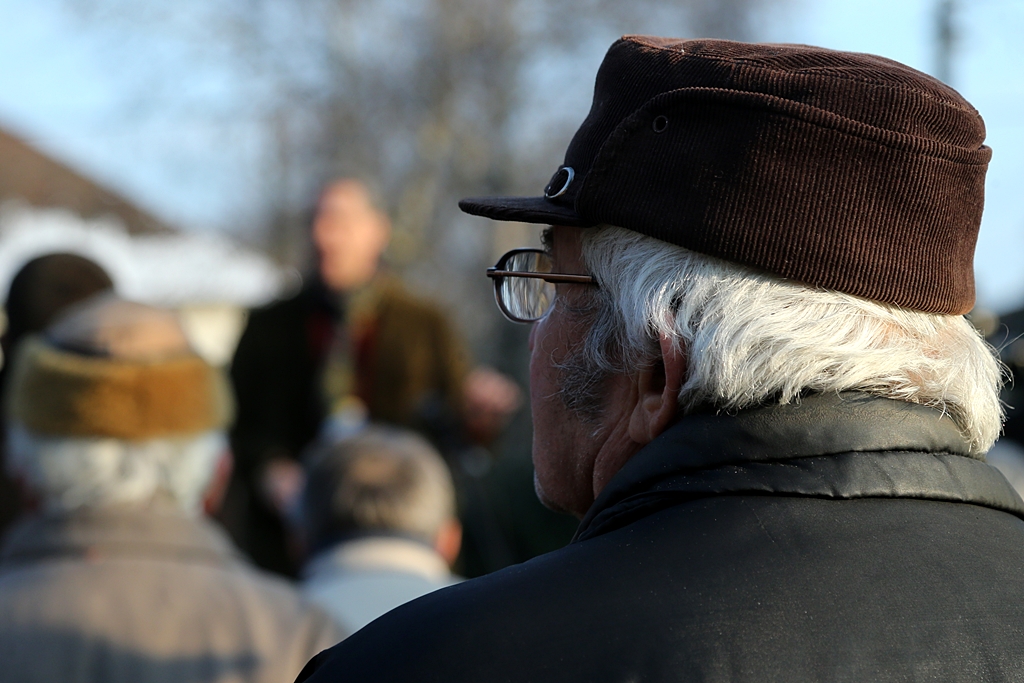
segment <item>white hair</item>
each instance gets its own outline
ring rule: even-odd
[[[686,377],[678,397],[684,413],[702,405],[732,411],[767,402],[791,403],[804,392],[862,391],[883,397],[936,407],[949,416],[963,433],[975,457],[985,453],[999,435],[1002,419],[999,391],[1006,372],[993,350],[963,316],[933,314],[909,310],[842,293],[816,288],[697,253],[626,229],[604,226],[583,232],[582,257],[600,285],[584,312],[591,329],[563,366],[563,400],[586,418],[600,409],[600,382],[608,373],[627,372],[657,362],[659,337],[665,336],[687,359]]]
[[[228,446],[223,432],[216,431],[185,437],[155,439],[137,442],[91,437],[54,437],[35,434],[14,423],[8,434],[8,468],[14,475],[22,477],[33,491],[40,495],[47,511],[66,512],[115,504],[145,503],[161,496],[168,497],[190,514],[201,514],[204,495],[212,480],[218,460]]]
[[[308,476],[303,498],[303,521],[312,542],[322,544],[337,536],[355,532],[400,532],[432,542],[444,525],[456,515],[456,498],[451,474],[441,455],[421,436],[409,431],[383,426],[372,426],[357,435],[340,441],[315,445],[306,458]]]

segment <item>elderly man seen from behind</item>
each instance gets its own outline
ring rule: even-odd
[[[926,75],[881,57],[808,47],[629,36],[612,45],[597,76],[593,106],[542,197],[464,199],[463,210],[492,218],[547,224],[544,249],[512,251],[490,271],[500,308],[513,320],[531,323],[531,395],[537,492],[547,504],[582,518],[574,542],[562,550],[432,595],[397,609],[312,661],[300,681],[434,680],[587,681],[1024,681],[1024,502],[984,456],[1000,432],[1000,367],[992,351],[963,316],[974,305],[973,252],[980,223],[988,150],[981,117],[956,91]]]
[[[192,351],[173,313],[103,295],[75,307],[39,337],[27,340],[16,358],[7,404],[11,420],[11,468],[22,481],[37,511],[10,532],[0,552],[0,670],[5,681],[115,682],[275,682],[293,677],[306,659],[342,637],[325,614],[304,602],[294,589],[247,566],[223,534],[202,517],[216,506],[231,465],[223,430],[231,414],[226,380]]]
[[[409,431],[373,426],[358,435],[334,444],[320,445],[311,452],[308,461],[308,481],[303,499],[303,521],[308,542],[314,553],[303,572],[303,590],[308,597],[331,614],[346,632],[353,632],[397,606],[460,580],[449,571],[460,549],[461,527],[456,516],[453,480],[443,459],[423,438]]]

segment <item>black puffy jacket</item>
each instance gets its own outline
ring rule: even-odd
[[[616,681],[1024,681],[1024,504],[997,470],[967,455],[966,443],[947,416],[929,408],[857,394],[807,396],[798,404],[753,409],[732,416],[707,414],[687,416],[631,459],[600,495],[570,546],[515,567],[425,596],[391,612],[313,660],[298,680],[316,683],[331,681]]]

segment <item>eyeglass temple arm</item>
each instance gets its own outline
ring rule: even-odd
[[[596,284],[595,279],[591,276],[586,275],[554,274],[499,270],[492,267],[487,269],[486,273],[487,277],[493,278],[506,277],[522,277],[540,279],[552,283],[567,283]]]

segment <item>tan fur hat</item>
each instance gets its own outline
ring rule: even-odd
[[[143,440],[188,435],[225,427],[232,417],[231,395],[224,375],[193,352],[175,315],[169,311],[122,300],[110,295],[100,295],[72,309],[49,327],[44,335],[27,339],[16,355],[7,402],[9,417],[35,434],[72,437],[99,436],[130,440]]]

